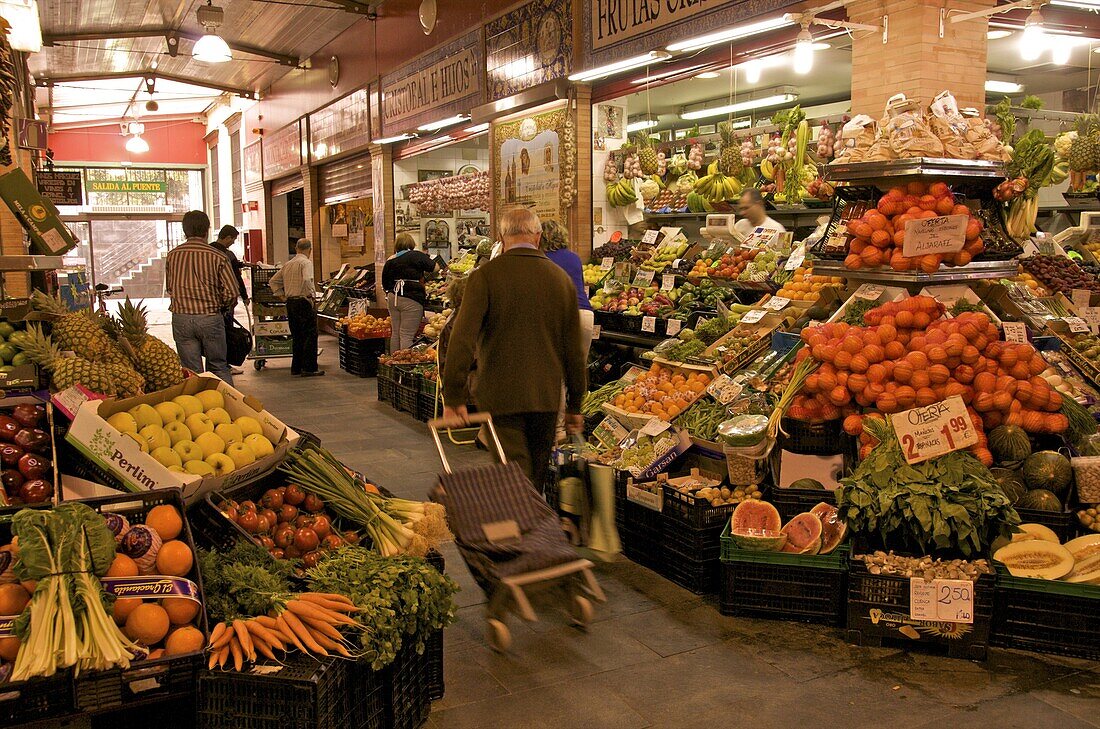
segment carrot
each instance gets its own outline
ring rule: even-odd
[[[263,656],[271,660],[277,660],[269,645],[260,637],[253,635],[252,637],[254,649],[257,651]]]
[[[232,655],[235,670],[239,672],[242,668],[243,664],[243,650],[235,635],[229,642],[229,648]]]
[[[227,623],[218,623],[222,627],[222,631],[217,639],[211,639],[210,644],[210,649],[219,649],[226,646],[232,637],[234,632]],[[214,632],[218,632],[216,628]]]
[[[227,627],[224,622],[219,622],[214,628],[211,633],[208,644],[212,649],[224,633]]]
[[[229,647],[227,643],[226,645],[216,651],[215,654],[217,658],[217,666],[220,670],[225,664],[229,655]]]
[[[276,620],[278,627],[281,632],[288,640],[292,644],[304,653],[308,653],[306,648],[295,633],[286,622],[284,615],[280,615]]]
[[[344,656],[349,658],[353,657],[342,642],[334,641],[323,635],[315,634],[314,638],[321,646],[330,651],[334,651]]]
[[[333,610],[343,612],[357,612],[361,609],[348,601],[339,601],[320,596],[315,593],[303,593],[298,595],[297,599],[303,601],[321,606]]]
[[[277,622],[274,617],[266,616],[258,616],[252,619],[252,620],[263,627],[270,629],[275,629],[277,626]]]
[[[208,670],[212,670],[215,666],[217,664],[218,652],[212,650],[209,655],[208,664]]]
[[[352,601],[347,596],[332,593],[308,592],[300,594],[298,597],[309,596],[326,599],[335,602],[344,603],[351,607],[356,607]]]
[[[354,620],[345,615],[328,610],[319,606],[292,600],[287,603],[288,610],[300,617],[308,616],[332,624],[340,624],[352,626],[360,625]]]
[[[298,637],[309,650],[306,652],[320,653],[321,655],[328,656],[327,651],[323,648],[314,640],[311,632],[292,611],[288,610],[279,616]]]
[[[331,639],[337,641],[341,641],[343,637],[336,628],[329,623],[306,616],[301,616],[302,622],[311,629],[315,636],[319,634],[326,636]]]
[[[254,643],[257,638],[261,639],[266,643],[277,649],[285,651],[285,645],[283,640],[272,631],[259,624],[254,620],[250,620],[245,622],[246,627],[250,633]]]
[[[239,619],[233,621],[232,625],[245,657],[252,661],[255,661],[255,653],[249,633],[245,625],[245,621]]]

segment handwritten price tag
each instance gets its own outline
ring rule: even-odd
[[[755,309],[748,312],[741,318],[741,322],[750,324],[757,323],[762,320],[767,313],[764,309]]]
[[[978,443],[977,433],[966,410],[965,401],[959,396],[954,396],[943,401],[897,413],[890,416],[898,440],[908,463],[914,464]]]
[[[910,617],[915,620],[920,620],[962,623],[974,623],[974,584],[967,580],[938,579],[929,581],[916,577],[910,581]]]
[[[602,327],[599,325],[594,325],[592,331],[592,340],[599,340],[601,335]]]
[[[608,270],[612,269],[614,265],[614,261],[613,257],[603,257],[600,266],[601,270]]]
[[[643,316],[642,318],[641,331],[649,333],[654,333],[656,328],[656,317],[650,316]]]
[[[962,250],[965,244],[965,238],[969,215],[950,215],[909,221],[905,225],[905,235],[902,254],[907,257],[941,253],[953,253]]]
[[[790,299],[783,297],[772,297],[764,306],[765,309],[776,311],[780,311],[788,305],[790,304]]]
[[[682,258],[676,258],[672,263],[672,268],[675,269],[679,269],[681,264],[683,260]]]
[[[666,325],[666,334],[669,336],[675,336],[681,331],[683,322],[679,319],[668,319]]]
[[[804,263],[806,252],[804,243],[796,248],[788,259],[785,265],[785,270],[795,271]]]
[[[651,245],[655,244],[658,238],[659,231],[655,230],[649,230],[644,233],[642,240],[643,243]]]
[[[1087,333],[1090,331],[1088,325],[1085,320],[1079,317],[1065,317],[1063,319],[1068,326],[1071,333]]]
[[[635,286],[644,287],[648,286],[652,281],[654,277],[654,271],[638,271],[633,282]]]
[[[662,277],[661,290],[666,291],[670,291],[675,288],[675,284],[676,278],[675,274],[663,274]]]
[[[1086,289],[1073,289],[1071,296],[1074,308],[1080,313],[1086,308],[1090,306],[1091,291]]]
[[[854,292],[854,297],[872,301],[877,301],[885,291],[885,288],[881,286],[872,284],[863,284]]]
[[[1085,307],[1082,313],[1082,316],[1088,324],[1095,335],[1100,329],[1100,307],[1093,307]]]
[[[349,299],[349,305],[348,314],[349,318],[366,315],[369,305],[369,299],[358,298],[360,299]]]
[[[1006,342],[1017,343],[1027,343],[1027,334],[1026,325],[1022,322],[1013,322],[1003,321],[1002,326]]]

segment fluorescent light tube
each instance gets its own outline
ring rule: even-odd
[[[721,43],[751,36],[794,25],[793,21],[787,20],[783,15],[751,24],[737,26],[722,31],[671,44],[665,49],[671,52],[696,50]]]
[[[579,72],[568,77],[570,81],[579,82],[599,79],[656,62],[664,61],[671,58],[671,54],[663,51],[651,51],[645,54],[607,65]]]
[[[470,117],[466,115],[458,115],[425,124],[418,127],[419,131],[433,131],[457,124],[464,121],[468,121]]]
[[[679,117],[686,120],[693,120],[725,115],[772,106],[777,106],[798,100],[798,94],[792,93],[783,93],[727,105],[682,112]]]

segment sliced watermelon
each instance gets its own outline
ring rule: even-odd
[[[814,554],[818,553],[822,545],[823,524],[816,514],[809,512],[805,512],[794,517],[782,528],[781,533],[786,535],[787,540],[781,551],[801,554]]]
[[[828,554],[835,550],[844,540],[846,536],[847,525],[840,520],[837,508],[831,504],[822,501],[812,508],[809,513],[817,516],[821,523],[822,527],[821,545],[818,554]]]
[[[772,532],[777,534],[781,531],[782,520],[778,510],[771,504],[760,500],[750,499],[742,502],[737,506],[731,516],[730,529],[731,535],[737,534],[764,533]]]

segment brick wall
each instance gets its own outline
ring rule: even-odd
[[[987,21],[981,18],[952,24],[949,15],[944,22],[944,37],[940,38],[941,9],[946,4],[929,0],[861,0],[848,6],[849,20],[880,26],[884,13],[889,17],[888,41],[883,45],[880,32],[854,31],[852,66],[852,110],[856,113],[866,113],[876,118],[881,116],[887,99],[899,92],[928,104],[941,90],[950,89],[962,107],[973,106],[982,108],[985,101],[984,85],[987,67]],[[993,0],[952,0],[947,6],[952,15],[993,7]]]

